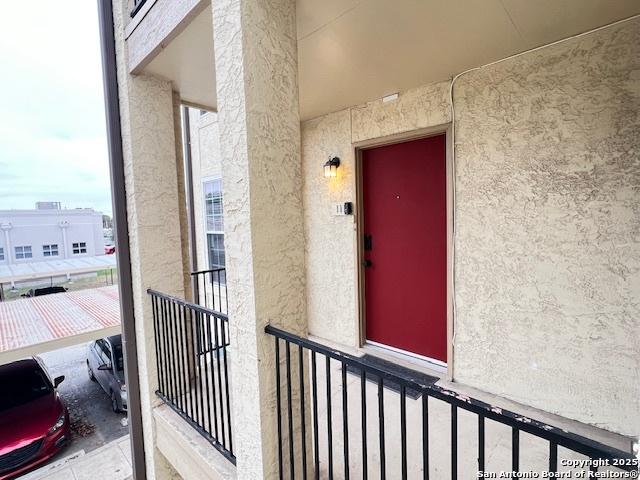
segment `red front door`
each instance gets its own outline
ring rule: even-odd
[[[446,362],[447,288],[446,284],[447,246],[446,185],[446,147],[444,134],[423,139],[366,150],[362,154],[364,222],[365,302],[366,339],[371,341],[438,360]]]

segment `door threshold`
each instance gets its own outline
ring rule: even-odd
[[[438,374],[439,378],[447,375],[447,363],[442,361],[410,352],[369,340],[366,340],[364,346],[363,344],[362,349],[371,351],[373,354],[378,353],[395,358]]]

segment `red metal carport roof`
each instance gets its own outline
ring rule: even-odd
[[[117,286],[103,287],[22,299],[0,303],[0,364],[48,351],[120,333],[119,295]]]

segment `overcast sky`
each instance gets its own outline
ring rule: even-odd
[[[0,209],[19,208],[33,208],[36,201],[61,201],[66,208],[91,207],[110,214],[111,208],[97,13],[97,2],[93,0],[33,0],[2,2],[0,24]]]

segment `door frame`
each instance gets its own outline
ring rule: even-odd
[[[447,275],[446,279],[447,287],[447,326],[446,330],[447,354],[446,370],[448,379],[453,381],[454,363],[453,341],[454,333],[454,310],[453,297],[454,293],[453,260],[454,251],[453,236],[454,177],[453,162],[453,150],[451,130],[451,124],[449,123],[371,139],[354,143],[355,155],[356,203],[356,244],[357,300],[357,308],[360,349],[367,343],[366,338],[365,276],[363,263],[364,255],[363,245],[361,240],[364,233],[364,215],[362,165],[363,151],[374,148],[406,142],[445,134],[446,153],[445,151],[446,169],[447,267]],[[410,352],[403,352],[408,356],[420,359],[421,357]]]

